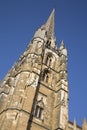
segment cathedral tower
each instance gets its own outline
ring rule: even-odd
[[[64,45],[64,43],[62,40],[61,44],[59,48],[57,46],[55,37],[54,32],[54,15],[55,11],[53,10],[46,23],[39,28],[35,33],[34,36],[28,46],[24,53],[22,54],[17,62],[11,69],[7,74],[0,84],[0,130],[65,130],[66,128],[66,124],[68,124],[68,91],[67,70],[67,51]]]

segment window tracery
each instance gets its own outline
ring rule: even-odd
[[[51,43],[51,40],[47,40],[46,45],[46,47],[50,47]]]
[[[40,119],[42,119],[43,108],[41,108],[41,107],[37,105],[36,107],[35,116],[36,117]]]
[[[49,71],[50,70],[46,69],[42,72],[42,81],[46,82],[47,84],[49,80]]]
[[[47,66],[51,66],[52,60],[52,54],[50,53],[48,53],[46,58],[46,62],[45,62]]]
[[[35,117],[39,119],[43,120],[44,107],[43,96],[41,99],[37,101],[35,111]]]

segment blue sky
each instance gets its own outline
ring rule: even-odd
[[[87,0],[14,0],[0,0],[0,79],[2,79],[8,71],[17,60],[19,57],[24,51],[29,42],[32,38],[36,29],[42,25],[44,23],[45,23],[53,8],[55,8],[55,34],[57,41],[58,46],[59,46],[62,39],[64,40],[66,48],[68,49],[68,68],[69,90],[69,118],[72,122],[74,119],[74,117],[80,126],[84,117],[87,119],[87,68],[86,70],[87,64],[87,12]]]

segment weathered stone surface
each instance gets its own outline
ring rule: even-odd
[[[65,47],[64,46],[64,42],[61,43],[60,48],[58,48],[56,42],[54,34],[54,9],[47,22],[38,29],[35,33],[34,37],[23,54],[21,55],[19,59],[14,65],[1,82],[0,80],[0,130],[73,130],[73,124],[71,124],[68,120],[68,90],[67,69],[67,51]],[[81,130],[81,128],[79,128],[74,124],[74,130]],[[83,130],[86,130],[86,125],[83,125]]]

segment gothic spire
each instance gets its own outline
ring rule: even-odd
[[[54,18],[55,10],[54,8],[50,15],[46,23],[45,24],[46,29],[47,33],[47,34],[49,38],[54,37]]]
[[[55,11],[54,8],[50,15],[46,23],[39,28],[38,29],[35,33],[34,37],[39,37],[44,38],[45,35],[48,39],[53,38],[54,38],[54,13]]]

